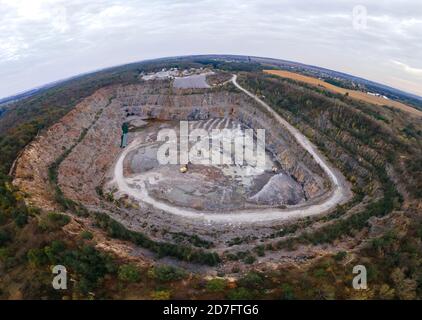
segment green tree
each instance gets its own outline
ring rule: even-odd
[[[139,281],[141,277],[141,274],[137,266],[133,264],[127,264],[120,266],[118,272],[118,277],[121,281],[130,282],[134,283]]]
[[[214,292],[222,292],[226,289],[227,285],[226,280],[221,278],[215,278],[210,280],[209,280],[206,285],[206,287],[207,291]]]
[[[185,271],[175,267],[167,265],[163,265],[161,266],[156,266],[149,270],[148,274],[151,278],[156,279],[159,281],[164,282],[173,281],[182,279],[186,277],[186,273]]]

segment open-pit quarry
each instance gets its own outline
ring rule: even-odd
[[[237,84],[236,76],[227,74],[217,81],[209,81],[210,77],[216,77],[215,72],[197,70],[181,73],[176,70],[140,75],[138,84],[104,87],[78,104],[75,108],[26,147],[14,165],[14,184],[25,194],[27,203],[49,211],[62,210],[57,201],[57,192],[65,200],[77,204],[90,212],[105,214],[131,230],[144,233],[154,240],[179,243],[181,235],[194,236],[209,242],[216,251],[223,251],[233,239],[249,237],[259,241],[266,238],[285,224],[296,220],[328,213],[351,198],[350,187],[343,176],[302,133],[279,115],[259,97]],[[156,137],[162,129],[180,131],[181,121],[186,122],[190,131],[201,129],[210,133],[217,130],[265,129],[265,164],[258,168],[248,164],[161,164],[157,159],[157,153],[164,142]],[[121,147],[122,126],[126,122],[128,129],[126,147]],[[57,177],[51,178],[52,168],[56,168]],[[85,217],[84,222],[90,227],[96,227]]]

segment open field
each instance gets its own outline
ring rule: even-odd
[[[390,100],[377,96],[373,96],[369,94],[360,91],[347,89],[336,86],[326,82],[322,80],[311,77],[288,71],[280,70],[264,70],[264,72],[270,74],[306,83],[312,85],[325,88],[325,89],[341,94],[348,94],[350,97],[370,103],[383,106],[385,105],[393,107],[412,114],[418,116],[422,116],[422,112],[416,109],[402,103],[396,101]]]

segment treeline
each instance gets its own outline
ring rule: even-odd
[[[237,72],[241,71],[250,72],[263,70],[263,66],[259,63],[246,62],[234,61],[229,62],[224,60],[214,59],[198,58],[193,60],[193,61],[202,65],[214,68],[231,72]],[[271,67],[266,67],[266,69],[271,69]]]
[[[369,219],[373,217],[382,217],[390,213],[395,209],[400,208],[400,203],[402,199],[395,187],[388,177],[383,168],[378,168],[378,176],[381,181],[384,194],[382,198],[374,202],[369,203],[363,211],[354,214],[346,218],[340,219],[311,233],[306,233],[300,236],[298,240],[301,242],[307,242],[315,245],[323,243],[330,243],[344,236],[353,236],[355,232],[369,226]]]
[[[347,218],[336,221],[316,231],[303,235],[294,241],[307,242],[315,244],[331,242],[345,235],[351,235],[356,231],[368,226],[368,220],[372,217],[381,217],[391,212],[395,207],[399,207],[402,200],[393,183],[389,178],[386,172],[385,165],[389,162],[394,161],[400,151],[408,151],[407,146],[403,146],[398,139],[390,134],[381,125],[364,114],[346,105],[280,79],[268,76],[255,75],[242,78],[247,87],[261,95],[265,96],[265,100],[277,111],[283,115],[288,117],[295,123],[301,126],[305,124],[314,130],[309,138],[323,150],[329,158],[341,168],[345,168],[339,157],[340,152],[347,153],[355,159],[361,159],[358,163],[369,171],[372,177],[380,182],[383,193],[383,197],[379,200],[369,204],[364,210]],[[335,142],[334,147],[341,150],[330,150],[327,146],[327,139]],[[277,244],[280,248],[286,245],[291,246],[293,241],[282,241]],[[297,231],[297,226],[293,225],[287,229],[286,234]],[[348,134],[348,140],[343,139],[344,132]],[[363,199],[361,192],[358,198]],[[368,177],[362,177],[363,182]],[[350,177],[349,171],[346,175]],[[333,144],[329,144],[332,148]]]
[[[129,230],[120,223],[111,218],[107,215],[102,213],[95,213],[94,215],[97,226],[106,231],[110,237],[123,240],[130,241],[139,246],[150,250],[158,255],[158,257],[163,257],[168,256],[176,258],[180,260],[185,261],[213,266],[218,264],[220,262],[220,258],[218,254],[214,252],[208,252],[201,249],[193,249],[192,247],[179,244],[173,244],[171,243],[154,241],[142,233]]]

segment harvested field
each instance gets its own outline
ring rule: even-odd
[[[311,77],[288,71],[280,70],[264,70],[264,72],[272,75],[276,75],[285,78],[291,79],[297,81],[303,82],[315,86],[322,87],[330,91],[344,95],[347,94],[352,98],[377,105],[384,106],[390,106],[412,114],[418,116],[422,116],[422,112],[414,108],[399,102],[391,100],[386,99],[378,96],[374,96],[360,91],[347,89],[336,86],[326,82],[322,80]]]

